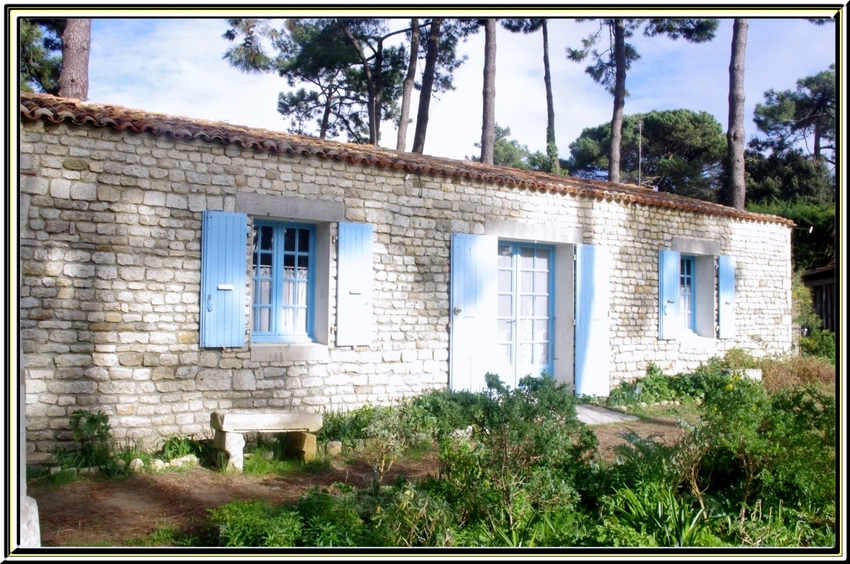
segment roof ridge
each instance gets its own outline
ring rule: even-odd
[[[349,143],[220,122],[158,113],[112,105],[88,102],[45,94],[20,92],[20,113],[23,118],[61,123],[67,120],[79,125],[91,124],[97,127],[111,127],[119,131],[127,129],[180,139],[187,138],[251,147],[258,150],[294,154],[305,154],[387,168],[403,169],[413,172],[476,180],[530,189],[558,192],[731,217],[793,225],[792,221],[781,217],[744,211],[714,203],[636,186],[512,168],[469,161],[398,151],[382,147]]]

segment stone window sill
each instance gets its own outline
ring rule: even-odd
[[[716,339],[709,337],[701,336],[687,329],[679,339],[681,349],[708,349],[716,347]]]
[[[250,347],[251,359],[252,362],[304,361],[320,361],[329,359],[329,350],[327,345],[315,343],[299,343],[295,344],[275,343],[251,343]]]

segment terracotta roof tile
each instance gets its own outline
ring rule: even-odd
[[[97,104],[42,94],[20,93],[20,112],[23,119],[44,120],[56,123],[67,121],[81,125],[90,124],[99,127],[109,127],[121,131],[126,129],[179,139],[196,139],[288,154],[304,154],[380,167],[487,182],[525,189],[549,191],[656,206],[694,212],[794,225],[785,218],[742,211],[721,205],[631,185],[611,183],[482,164],[390,150],[379,147],[352,144],[241,126],[129,109],[121,106]]]

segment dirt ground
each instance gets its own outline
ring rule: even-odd
[[[236,500],[264,499],[273,504],[296,500],[303,493],[315,486],[324,487],[339,481],[357,487],[366,487],[372,479],[372,469],[366,464],[345,464],[335,462],[327,473],[263,477],[258,476],[225,474],[199,467],[187,472],[138,473],[123,481],[111,481],[92,478],[57,487],[40,480],[30,480],[27,494],[37,500],[42,547],[107,546],[125,546],[128,539],[146,537],[165,524],[170,524],[185,532],[201,534],[208,510]],[[678,423],[671,419],[655,419],[590,427],[598,437],[603,458],[613,459],[610,447],[625,441],[618,435],[631,428],[642,437],[658,435],[666,442],[675,441],[682,435]],[[435,452],[417,460],[397,462],[383,483],[392,483],[400,474],[414,479],[439,472]]]

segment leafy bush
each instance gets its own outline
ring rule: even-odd
[[[165,461],[168,461],[193,454],[198,455],[201,449],[192,438],[176,434],[167,436],[160,449],[160,452]]]
[[[313,489],[301,496],[296,508],[304,525],[302,533],[302,544],[306,546],[327,547],[351,547],[372,545],[366,524],[359,513],[359,502],[352,487],[342,484],[334,484],[328,489]]]
[[[232,547],[277,547],[296,546],[302,530],[302,521],[298,512],[282,506],[273,506],[259,500],[235,501],[208,511],[208,524],[212,527],[219,546]]]
[[[636,489],[624,488],[617,491],[611,499],[612,508],[620,523],[640,533],[640,539],[648,535],[654,539],[655,546],[678,547],[714,545],[718,542],[708,532],[708,522],[703,517],[703,510],[684,497],[677,495],[671,486],[657,482],[650,482]]]
[[[800,347],[802,355],[826,359],[834,364],[835,360],[835,354],[836,338],[835,334],[826,329],[816,327],[811,329],[808,333],[800,338]]]
[[[83,410],[74,410],[69,422],[74,438],[79,444],[79,450],[64,450],[54,453],[61,467],[67,469],[98,468],[100,472],[111,478],[125,478],[128,474],[126,467],[119,464],[117,459],[112,454],[112,444],[111,427],[108,420],[108,415],[100,411],[96,412],[90,412]]]
[[[387,545],[410,547],[436,546],[443,547],[456,545],[459,540],[454,532],[457,527],[457,516],[451,504],[437,492],[410,482],[403,482],[392,489],[392,495],[381,506],[375,517],[374,524],[384,538]]]
[[[574,396],[566,386],[557,384],[550,378],[523,378],[516,389],[510,390],[494,374],[487,374],[487,391],[472,402],[471,437],[447,435],[440,444],[441,478],[437,488],[455,508],[463,527],[483,525],[482,533],[501,531],[507,536],[497,538],[479,537],[478,541],[486,544],[506,541],[527,544],[534,529],[533,524],[541,515],[558,508],[569,507],[579,499],[573,484],[577,474],[587,470],[589,457],[596,447],[596,439],[577,418]]]
[[[707,487],[732,507],[738,507],[743,521],[749,508],[758,498],[773,504],[779,503],[820,514],[834,511],[835,471],[835,404],[832,398],[822,395],[812,388],[785,388],[771,395],[760,382],[732,376],[723,383],[707,391],[701,414],[710,436],[710,449],[705,457],[702,471]]]

